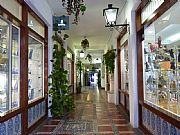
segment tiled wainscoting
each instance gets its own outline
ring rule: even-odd
[[[28,127],[30,127],[32,125],[45,115],[45,109],[46,109],[45,105],[45,101],[42,102],[28,109]]]
[[[149,110],[143,107],[142,110],[143,124],[152,134],[157,135],[180,135],[180,129],[177,128],[166,121]]]
[[[8,120],[2,123],[0,123],[0,135],[20,135],[21,133],[21,114],[17,114],[19,115],[15,116]]]

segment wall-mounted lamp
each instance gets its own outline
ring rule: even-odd
[[[84,54],[85,55],[83,51],[81,49],[80,54],[80,58],[84,58]]]
[[[115,28],[118,32],[118,27],[121,26],[122,28],[122,26],[126,27],[130,25],[128,24],[116,24],[118,12],[119,8],[112,7],[112,4],[108,4],[108,8],[103,9],[103,16],[105,16],[106,23],[105,27]]]

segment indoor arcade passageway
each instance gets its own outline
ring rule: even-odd
[[[69,114],[63,118],[61,119],[49,119],[47,120],[35,130],[32,134],[50,135],[86,135],[101,135],[99,134],[108,135],[140,135],[142,134],[138,130],[134,130],[130,125],[127,119],[126,115],[120,106],[116,106],[112,104],[107,103],[107,95],[105,91],[103,90],[99,90],[98,88],[94,89],[90,89],[89,87],[84,87],[82,93],[80,94],[76,94],[74,95],[75,103],[75,111]]]

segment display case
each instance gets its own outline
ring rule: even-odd
[[[28,96],[29,102],[31,102],[38,99],[43,97],[44,93],[43,92],[44,76],[43,72],[44,72],[43,66],[44,68],[43,55],[43,49],[44,51],[43,43],[34,37],[33,36],[29,36],[28,43]]]
[[[128,77],[129,79],[128,74],[128,46],[125,46],[124,49],[124,82],[125,80],[124,85],[125,90],[128,90],[129,86],[129,81]]]
[[[180,113],[180,57],[180,39],[178,35],[179,35],[180,29],[179,25],[175,25],[180,23],[180,22],[176,21],[174,25],[173,23],[174,19],[172,14],[166,22],[163,22],[163,25],[164,26],[160,25],[162,22],[162,18],[156,21],[146,28],[145,27],[144,34],[144,41],[142,42],[143,48],[143,56],[144,84],[144,102],[173,117],[179,119]]]
[[[13,109],[19,106],[19,59],[20,61],[19,52],[19,28],[18,28],[2,18],[0,18],[0,116],[4,116],[4,114],[8,111]]]

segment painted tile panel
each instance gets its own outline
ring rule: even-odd
[[[16,115],[18,116],[13,117],[10,119],[2,123],[0,123],[0,135],[20,135],[21,133],[21,114]]]
[[[143,107],[142,110],[142,115],[143,125],[154,135],[180,135],[180,129],[177,128],[166,121],[160,117],[153,113],[149,110]]]
[[[42,102],[28,109],[28,127],[30,127],[32,125],[41,118],[45,115],[45,101]]]

